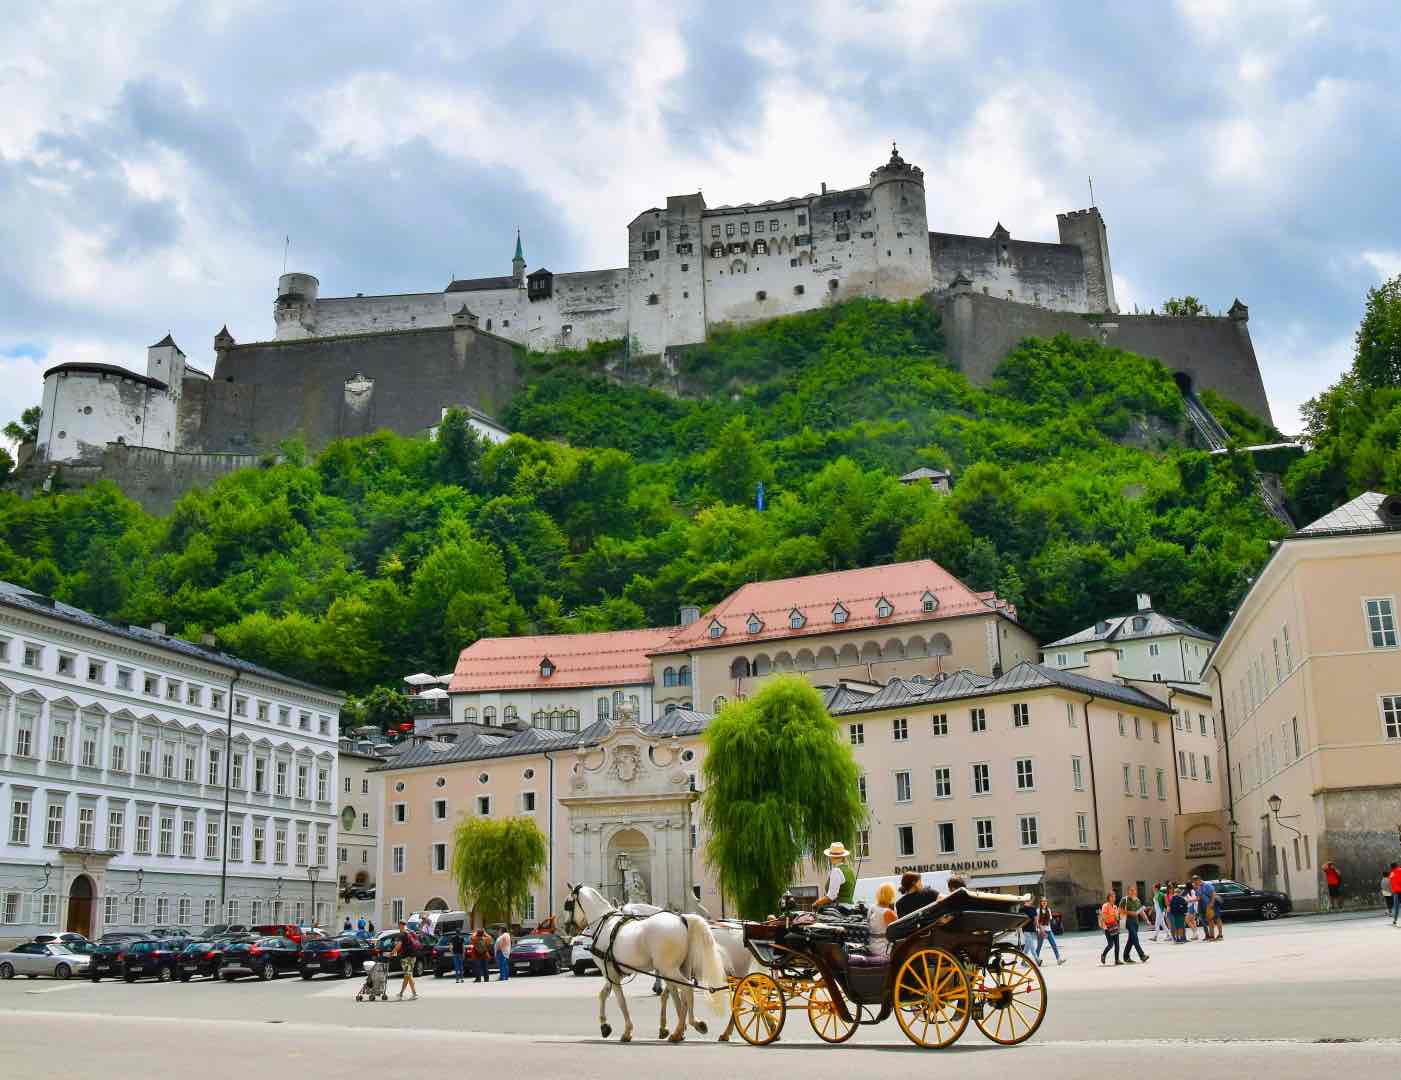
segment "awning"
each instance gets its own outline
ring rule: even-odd
[[[1016,886],[1035,885],[1040,883],[1044,872],[1029,872],[1029,873],[984,876],[975,876],[969,879],[969,884],[978,889],[983,889],[1007,886]]]

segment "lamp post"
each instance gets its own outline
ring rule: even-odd
[[[1292,832],[1297,836],[1302,837],[1301,831],[1289,825],[1284,824],[1280,817],[1279,811],[1283,804],[1283,800],[1277,794],[1273,794],[1267,799],[1267,804],[1277,824],[1286,829]],[[1300,815],[1296,814],[1294,815],[1286,815],[1291,819],[1297,819]]]
[[[311,923],[313,927],[316,925],[316,918],[315,899],[316,885],[320,871],[320,866],[313,865],[308,867],[307,874],[311,889]]]

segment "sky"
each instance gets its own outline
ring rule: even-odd
[[[1287,432],[1299,429],[1298,407],[1346,369],[1367,290],[1401,271],[1401,28],[1394,3],[1196,0],[1141,5],[932,0],[685,0],[482,5],[404,0],[379,5],[245,0],[12,0],[0,25],[0,422],[40,400],[44,369],[71,360],[145,367],[145,347],[171,332],[196,368],[213,369],[212,337],[226,323],[237,341],[270,339],[276,282],[284,266],[319,276],[322,296],[430,291],[456,277],[508,273],[518,227],[529,265],[561,271],[626,265],[626,222],[669,195],[701,190],[712,206],[860,185],[897,140],[903,157],[924,169],[931,230],[987,235],[999,220],[1019,239],[1055,241],[1055,213],[1088,205],[1087,177],[1108,226],[1117,297],[1126,312],[1192,293],[1217,312],[1242,298],[1276,422]]]

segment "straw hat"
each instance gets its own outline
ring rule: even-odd
[[[828,848],[824,850],[823,854],[830,859],[839,859],[848,857],[850,853],[840,841],[834,841]]]

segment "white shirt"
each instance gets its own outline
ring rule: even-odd
[[[830,901],[836,901],[841,889],[846,881],[841,869],[837,866],[833,866],[830,871],[825,894],[825,898]]]
[[[508,931],[505,931],[497,938],[494,946],[497,953],[509,956],[512,944],[512,940]]]

